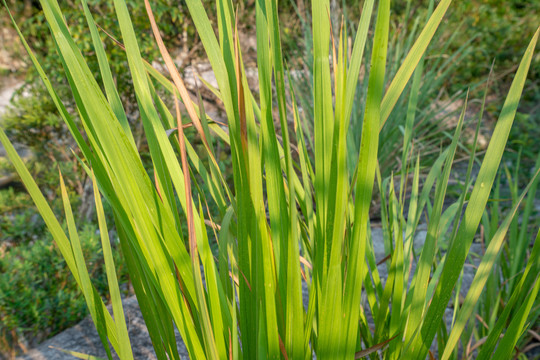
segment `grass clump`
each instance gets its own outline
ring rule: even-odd
[[[68,231],[62,227],[3,130],[0,139],[48,227],[85,299],[109,359],[114,350],[122,360],[134,358],[122,309],[121,294],[102,201],[112,210],[119,241],[157,355],[159,359],[179,358],[173,329],[177,327],[192,359],[284,358],[289,359],[349,359],[365,357],[392,359],[425,359],[436,351],[442,359],[455,358],[473,340],[480,359],[511,357],[523,333],[538,316],[535,304],[540,286],[539,237],[528,254],[530,240],[537,230],[509,243],[523,259],[512,284],[501,285],[496,291],[508,300],[483,339],[464,330],[475,312],[485,284],[492,277],[507,234],[525,196],[538,185],[532,179],[500,223],[494,220],[489,240],[471,286],[462,303],[458,300],[461,276],[488,203],[529,70],[540,29],[534,35],[522,57],[477,175],[472,177],[476,140],[459,197],[448,208],[446,192],[465,117],[466,101],[448,147],[440,153],[424,182],[420,185],[420,156],[411,144],[417,104],[409,100],[402,132],[400,178],[382,175],[379,149],[385,146],[384,128],[395,126],[389,119],[412,77],[412,97],[423,95],[413,84],[423,77],[418,65],[452,1],[441,0],[394,71],[387,71],[391,1],[365,1],[350,51],[346,27],[332,35],[328,0],[314,0],[311,5],[313,49],[313,134],[304,133],[295,94],[282,52],[277,0],[256,1],[258,92],[254,94],[247,83],[233,2],[216,0],[217,35],[201,0],[185,1],[216,77],[218,89],[210,88],[223,104],[227,117],[226,125],[208,117],[201,100],[191,97],[163,42],[149,2],[145,3],[154,35],[171,81],[143,59],[125,1],[113,1],[153,168],[150,176],[142,162],[93,16],[85,0],[81,1],[100,71],[100,83],[86,63],[55,0],[40,1],[80,115],[80,125],[72,118],[26,42],[28,53],[81,152],[79,161],[92,181],[112,312],[108,312],[90,273],[64,179],[60,175],[60,191]],[[381,210],[386,258],[376,259],[370,229],[370,213],[374,184],[381,195]],[[350,124],[361,66],[369,68],[361,124]],[[217,163],[214,145],[218,138],[229,144],[234,182],[230,185]],[[421,249],[414,249],[414,236],[423,215],[427,222],[427,237]],[[352,126],[357,126],[358,154],[350,159],[349,136]],[[204,146],[195,152],[183,130],[196,131]],[[160,83],[175,106],[170,110],[155,87]],[[450,304],[455,313],[448,328],[444,316]],[[388,276],[382,281],[377,264],[384,264]],[[187,115],[182,116],[178,99],[184,104]],[[209,194],[198,190],[204,183]],[[365,51],[370,37],[371,52]],[[445,252],[440,246],[446,236]],[[209,212],[211,202],[217,211]]]

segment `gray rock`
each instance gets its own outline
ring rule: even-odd
[[[94,325],[89,316],[77,325],[40,344],[37,348],[31,350],[27,353],[16,359],[25,360],[72,360],[74,357],[54,348],[59,348],[95,356],[106,358],[106,354],[104,350]],[[129,335],[131,342],[133,351],[134,359],[146,359],[150,360],[157,359],[143,318],[135,296],[124,299],[123,303]],[[182,358],[187,358],[187,350],[181,340],[177,332],[177,341],[179,353]],[[113,358],[119,359],[114,353]]]
[[[6,85],[4,88],[0,87],[0,118],[6,110],[9,105],[15,91],[21,87],[23,83],[19,81],[7,79],[4,79]]]
[[[0,120],[7,109],[16,90],[17,90],[24,84],[16,79],[6,78],[1,80],[4,82],[0,85]],[[0,142],[0,157],[6,157],[6,153],[5,149]]]

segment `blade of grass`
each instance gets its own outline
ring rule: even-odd
[[[126,325],[120,292],[112,252],[105,216],[97,183],[94,174],[92,180],[97,214],[102,244],[102,247],[106,270],[114,317],[115,322],[119,339],[119,345],[118,354],[121,359],[133,359],[133,355]]]
[[[62,174],[60,172],[60,185],[66,220],[68,228],[71,248],[81,281],[81,288],[89,310],[98,333],[100,339],[107,354],[108,359],[112,360],[112,355],[107,338],[108,338],[107,330],[104,325],[104,318],[103,309],[99,307],[98,295],[92,292],[92,286],[89,273],[84,258],[82,248],[76,227],[71,207]],[[119,338],[119,345],[125,339]],[[120,353],[120,347],[118,350]]]
[[[92,39],[105,89],[109,102],[116,117],[120,123],[132,145],[136,148],[135,142],[126,115],[113,79],[104,48],[96,26],[86,0],[81,0],[81,2],[90,32]]]
[[[49,348],[55,349],[79,359],[88,360],[105,360],[102,358],[78,352],[67,350],[60,348],[52,346],[49,346]]]
[[[371,67],[364,119],[362,126],[362,137],[358,161],[358,179],[356,183],[354,222],[349,246],[351,255],[348,259],[345,291],[344,308],[350,312],[345,332],[346,338],[346,353],[349,357],[355,352],[357,345],[358,314],[362,280],[360,276],[363,272],[369,215],[369,210],[375,177],[375,169],[377,161],[378,138],[381,116],[381,102],[383,93],[389,28],[390,6],[390,1],[381,1],[379,4],[371,63]]]

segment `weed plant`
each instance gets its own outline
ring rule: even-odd
[[[274,0],[256,1],[257,60],[259,87],[256,98],[247,85],[233,2],[216,0],[217,35],[200,0],[185,1],[217,79],[218,89],[212,89],[223,104],[228,124],[220,124],[207,116],[199,99],[192,100],[163,42],[149,2],[145,1],[152,29],[172,82],[143,60],[125,1],[113,1],[154,169],[152,177],[145,170],[132,135],[96,24],[85,0],[81,0],[99,65],[102,83],[98,83],[71,36],[57,0],[41,0],[41,4],[80,114],[81,126],[76,125],[25,41],[25,47],[80,149],[80,161],[93,180],[96,207],[112,307],[112,316],[92,284],[63,178],[60,184],[67,228],[65,232],[3,131],[0,138],[82,291],[109,359],[114,350],[121,359],[133,359],[102,201],[111,207],[121,246],[156,354],[161,359],[179,359],[173,328],[178,329],[192,359],[311,359],[349,359],[365,357],[391,359],[458,358],[460,352],[473,352],[478,359],[510,359],[521,337],[538,318],[540,231],[506,239],[521,203],[537,187],[538,170],[503,219],[491,219],[490,236],[472,283],[462,302],[459,298],[460,278],[490,197],[540,31],[536,31],[521,60],[477,175],[473,179],[471,171],[476,154],[472,154],[459,198],[449,208],[443,207],[451,169],[464,122],[465,104],[451,142],[440,155],[420,187],[420,156],[411,145],[414,116],[406,117],[401,158],[412,178],[381,177],[378,156],[380,134],[420,61],[452,1],[440,0],[392,78],[386,83],[390,18],[390,0],[365,1],[350,53],[346,45],[347,33],[344,28],[332,41],[328,0],[315,0],[311,3],[313,40],[313,133],[311,157],[299,117],[299,110],[281,49],[278,3]],[[477,317],[482,290],[503,266],[518,267],[512,282],[497,283],[492,292],[507,300],[486,306],[501,313],[484,329],[470,332],[466,325]],[[349,168],[347,140],[361,64],[370,68],[355,166]],[[369,214],[375,182],[382,196],[381,213],[388,257],[375,259]],[[213,147],[217,137],[230,144],[234,184],[229,186],[219,168]],[[181,100],[189,116],[182,116],[178,100],[171,112],[155,90],[157,82],[169,90],[171,98]],[[414,250],[413,241],[422,213],[427,217],[427,236],[423,247]],[[204,143],[204,151],[196,152],[186,138],[187,131],[196,131]],[[498,260],[508,245],[507,256],[523,258],[515,266]],[[378,273],[377,263],[385,263],[389,274],[384,282]],[[364,56],[370,28],[374,29],[370,56]],[[444,314],[452,304],[454,314],[448,325]],[[220,211],[217,217],[208,211],[210,201]],[[197,189],[203,183],[209,188],[209,197]],[[278,122],[282,132],[278,137],[274,121]],[[413,85],[412,95],[423,96]],[[445,236],[447,252],[440,251]],[[529,250],[530,238],[536,236],[533,247]],[[410,195],[405,191],[410,180]]]

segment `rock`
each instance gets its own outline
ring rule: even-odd
[[[100,357],[106,358],[106,354],[104,350],[94,325],[89,316],[77,325],[63,332],[44,342],[24,355],[16,358],[22,360],[72,360],[74,357],[54,348],[60,348]],[[157,359],[151,342],[150,337],[135,296],[123,299],[123,303],[127,326],[132,346],[134,359],[146,359],[150,360]],[[177,341],[179,353],[182,358],[188,358],[187,351],[177,332]],[[113,355],[114,359],[118,359],[117,355]]]
[[[3,79],[4,83],[2,88],[0,85],[0,121],[2,116],[5,112],[16,90],[22,86],[22,83],[13,79],[6,78],[8,79]],[[5,157],[6,153],[5,149],[0,142],[0,157]]]
[[[5,72],[13,73],[25,68],[27,65],[23,60],[25,57],[25,50],[20,41],[17,33],[15,29],[7,18],[2,16],[0,19],[0,73]]]
[[[9,174],[11,175],[1,176],[0,177],[0,189],[2,189],[9,186],[18,180],[19,178],[18,176],[14,174]]]
[[[199,90],[205,88],[205,85],[202,84],[197,77],[199,76],[205,81],[213,87],[217,89],[218,85],[216,78],[211,67],[210,63],[198,63],[200,64],[190,65],[184,68],[184,73],[183,80],[187,88],[193,91],[199,86]]]
[[[378,228],[372,228],[371,231],[373,247],[376,260],[379,261],[385,257],[386,255],[384,245],[384,240],[382,228],[376,227]]]
[[[22,82],[11,79],[3,79],[4,84],[3,87],[0,87],[0,118],[6,110],[16,90],[20,88],[23,84]]]

